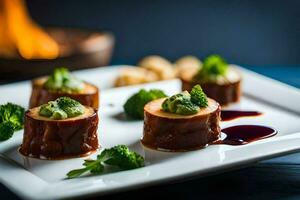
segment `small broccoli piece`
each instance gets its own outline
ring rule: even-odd
[[[109,149],[105,149],[100,155],[98,155],[96,160],[85,160],[83,164],[85,167],[80,169],[76,169],[71,171],[67,173],[67,177],[70,178],[75,178],[80,176],[84,174],[85,173],[89,172],[92,174],[98,174],[103,173],[105,165],[108,165],[115,166],[122,170],[126,170],[138,168],[144,166],[144,158],[135,152],[129,150],[127,146],[125,145],[118,145],[114,147]]]
[[[203,91],[200,85],[195,85],[192,89],[190,93],[191,97],[191,102],[202,108],[204,108],[208,106],[208,100],[206,95]]]
[[[189,115],[197,113],[199,110],[200,109],[199,106],[195,105],[191,102],[191,98],[190,94],[186,91],[183,92],[175,95],[174,95],[168,98],[163,102],[162,107],[162,108],[164,111],[178,114],[183,115]]]
[[[0,141],[3,141],[8,139],[13,136],[14,131],[16,131],[22,129],[24,125],[24,117],[25,109],[22,107],[18,105],[11,103],[6,103],[8,104],[0,105]]]
[[[16,130],[19,130],[23,128],[24,122],[24,117],[25,109],[22,107],[18,105],[11,103],[6,103],[8,104],[0,105],[0,123],[7,122],[5,121],[9,121],[14,125],[14,129]]]
[[[151,99],[156,99],[166,97],[167,96],[162,90],[156,89],[150,89],[148,94],[153,98]]]
[[[220,75],[224,75],[226,72],[228,65],[225,60],[221,56],[217,55],[209,55],[204,61],[203,66],[203,70],[205,70],[210,74]]]
[[[14,126],[15,127],[13,123],[9,121],[4,121],[6,122],[0,123],[0,141],[4,141],[7,140],[13,136],[15,130]]]
[[[77,78],[70,73],[67,68],[55,68],[52,75],[50,75],[46,82],[44,84],[44,88],[54,91],[56,91],[70,93],[82,91],[84,89],[84,85],[82,81]]]
[[[168,98],[166,98],[162,104],[162,110],[165,110],[163,111],[182,115],[189,115],[196,114],[200,109],[208,106],[208,101],[207,97],[200,86],[201,85],[197,85],[192,88],[192,89],[190,93],[186,91],[174,95]]]
[[[228,67],[228,65],[226,61],[221,56],[217,55],[211,55],[207,57],[204,60],[202,67],[199,71],[195,76],[194,78],[198,80],[206,80],[215,79],[216,76],[223,76],[226,74]]]
[[[126,114],[131,117],[135,119],[143,119],[144,117],[144,105],[153,100],[161,98],[166,97],[166,95],[163,91],[156,89],[152,89],[148,91],[142,89],[137,93],[136,93],[129,98],[126,102],[123,107]]]
[[[144,158],[135,152],[129,150],[127,146],[125,145],[119,145],[110,149],[104,150],[101,160],[103,158],[105,159],[104,163],[110,165],[116,166],[120,168],[125,170],[137,168],[142,167],[144,164]]]
[[[79,103],[79,102],[68,97],[60,97],[54,101],[50,101],[46,104],[44,104],[40,107],[39,114],[39,115],[47,117],[52,119],[56,119],[56,120],[69,118],[78,116],[84,113],[84,106]]]

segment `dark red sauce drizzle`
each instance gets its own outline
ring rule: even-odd
[[[221,113],[221,117],[222,121],[228,121],[242,117],[258,116],[263,114],[262,113],[257,111],[242,111],[226,110],[222,110]]]
[[[273,129],[274,128],[264,126],[256,125],[237,125],[239,126],[234,126],[223,129],[222,128],[222,132],[226,134],[226,136],[224,139],[214,142],[214,144],[219,144],[238,145],[242,145],[255,141],[273,136],[277,134],[277,130]]]

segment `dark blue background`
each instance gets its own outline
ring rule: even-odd
[[[206,0],[202,1],[193,0],[185,1],[175,0],[171,1],[139,0],[128,0],[124,1],[110,0],[29,0],[28,2],[33,18],[43,25],[55,25],[110,30],[115,34],[117,42],[113,63],[118,64],[124,63],[133,64],[143,56],[151,54],[163,55],[172,60],[186,54],[192,54],[202,57],[212,53],[220,53],[231,62],[243,65],[295,65],[300,64],[300,1],[294,0],[253,1],[247,0],[243,1],[239,0],[213,1]]]
[[[160,54],[170,59],[174,59],[185,54],[193,54],[202,57],[210,53],[219,53],[225,56],[230,62],[240,64],[258,72],[300,88],[300,69],[289,65],[300,66],[300,1],[293,0],[253,1],[228,0],[220,1],[149,1],[130,0],[125,1],[109,0],[105,1],[101,0],[28,0],[30,10],[34,18],[43,25],[56,25],[111,30],[116,35],[117,45],[113,60],[115,64],[124,63],[133,64],[144,55],[153,54]],[[103,197],[109,199],[139,199],[143,198],[160,199],[197,199],[201,198],[208,199],[300,199],[300,154],[292,154],[292,155],[265,161],[248,168],[181,183],[165,185]],[[1,185],[0,185],[0,199],[19,199]],[[100,199],[100,196],[93,199]],[[29,182],[27,187],[31,187]]]

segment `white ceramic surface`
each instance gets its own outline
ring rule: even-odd
[[[118,144],[126,144],[132,149],[145,156],[146,166],[138,169],[81,178],[66,180],[65,175],[69,170],[80,167],[84,158],[80,158],[56,161],[47,161],[22,157],[18,152],[18,148],[21,143],[23,131],[16,132],[11,140],[0,143],[0,181],[18,195],[23,198],[30,199],[59,199],[94,194],[103,194],[128,189],[132,189],[171,180],[193,176],[202,176],[210,173],[214,173],[253,163],[257,161],[300,150],[300,105],[300,94],[299,90],[249,71],[242,69],[244,80],[243,85],[244,95],[240,104],[231,105],[231,109],[262,111],[263,115],[258,117],[242,118],[235,120],[221,123],[222,128],[240,124],[254,124],[271,126],[278,130],[278,135],[270,138],[254,142],[244,146],[212,145],[202,150],[180,153],[174,153],[160,152],[143,148],[139,141],[142,135],[143,121],[134,121],[126,120],[122,114],[122,106],[128,97],[141,88],[161,88],[168,94],[174,94],[180,90],[180,81],[174,80],[160,82],[143,85],[110,89],[118,70],[117,66],[108,68],[88,70],[76,72],[78,76],[102,88],[101,95],[99,134],[99,139],[103,148],[111,147]],[[22,82],[8,85],[0,86],[0,105],[8,101],[27,106],[30,93],[30,82]],[[90,157],[96,157],[95,153]]]

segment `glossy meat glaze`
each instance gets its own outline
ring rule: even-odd
[[[161,105],[164,99],[160,99],[151,102],[146,105],[144,111],[144,130],[143,137],[141,140],[142,144],[149,148],[167,151],[185,151],[197,149],[205,147],[209,144],[219,139],[221,131],[219,126],[221,109],[220,105],[215,101],[209,98],[209,105],[207,108],[203,109],[194,115],[185,116],[165,112],[161,110]]]
[[[97,134],[98,120],[98,115],[95,109],[86,106],[86,112],[82,116],[71,118],[64,120],[51,120],[48,118],[38,116],[38,107],[36,107],[27,111],[25,115],[25,122],[23,142],[19,152],[26,156],[44,159],[60,159],[74,157],[84,156],[96,151],[99,147]]]

